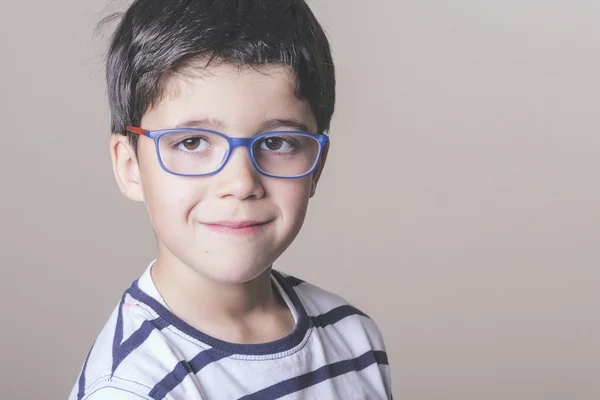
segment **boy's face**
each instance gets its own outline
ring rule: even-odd
[[[267,269],[295,238],[303,223],[309,199],[313,194],[326,157],[326,148],[318,167],[312,175],[297,179],[278,179],[264,176],[255,171],[246,148],[236,148],[224,168],[216,174],[203,177],[183,177],[166,173],[159,164],[153,140],[146,137],[139,137],[137,163],[133,151],[123,135],[113,135],[111,146],[115,173],[121,189],[126,196],[134,200],[145,202],[158,239],[158,262],[164,264],[181,263],[215,281],[223,283],[242,283],[255,278]],[[237,67],[224,63],[208,67],[205,71],[181,74],[168,79],[162,99],[142,119],[141,128],[148,130],[166,129],[192,123],[193,127],[215,130],[231,137],[251,137],[267,130],[299,130],[283,123],[273,125],[276,120],[291,120],[306,125],[311,132],[316,132],[316,121],[308,103],[297,98],[294,93],[294,75],[288,67],[272,65],[255,69],[248,67]]]

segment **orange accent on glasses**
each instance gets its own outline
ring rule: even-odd
[[[126,126],[126,131],[127,131],[138,134],[144,136],[148,135],[147,134],[147,131],[141,128],[136,127],[132,126]]]

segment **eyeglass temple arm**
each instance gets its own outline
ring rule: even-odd
[[[130,126],[126,126],[125,130],[130,132],[145,136],[147,135],[147,131],[141,128]]]

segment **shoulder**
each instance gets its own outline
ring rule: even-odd
[[[288,274],[275,271],[276,277],[285,281],[289,292],[290,288],[298,297],[299,301],[304,307],[312,326],[327,332],[335,331],[348,340],[356,340],[361,339],[370,344],[373,350],[386,350],[381,332],[376,323],[371,317],[341,296],[308,282]]]
[[[133,298],[126,292],[96,339],[85,360],[78,379],[73,388],[70,400],[90,399],[94,400],[109,399],[145,399],[152,388],[179,360],[173,355],[169,345],[170,336],[169,323],[165,321],[149,307]]]
[[[298,278],[294,276],[276,271],[276,277],[281,277],[285,282],[289,288],[293,289],[305,307],[308,315],[318,315],[343,306],[352,306],[347,300],[332,292],[324,289],[316,285]],[[363,314],[361,311],[355,308],[356,313]]]
[[[280,281],[284,281],[288,292],[292,291],[296,294],[306,310],[307,315],[316,317],[319,316],[323,317],[326,315],[330,318],[341,317],[346,314],[358,315],[362,317],[369,318],[365,313],[356,307],[344,298],[337,294],[311,283],[287,274],[275,271],[276,276]],[[326,322],[325,318],[321,318],[322,322]]]
[[[287,284],[287,290],[296,293],[300,303],[304,306],[306,314],[312,328],[311,343],[308,347],[317,354],[323,351],[330,360],[336,359],[343,360],[344,365],[351,365],[359,369],[363,369],[369,366],[376,365],[369,373],[372,379],[371,383],[377,385],[380,381],[391,398],[391,377],[387,352],[382,333],[373,319],[339,295],[292,276],[280,273],[279,278]],[[355,379],[363,379],[357,375]]]

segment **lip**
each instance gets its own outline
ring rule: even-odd
[[[247,235],[259,232],[272,221],[261,221],[247,220],[237,221],[223,220],[225,221],[205,222],[201,223],[209,229],[216,232],[240,236]]]

